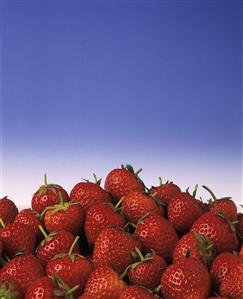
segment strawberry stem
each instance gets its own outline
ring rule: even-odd
[[[0,216],[0,224],[3,229],[5,226],[4,222]]]
[[[208,187],[204,185],[202,187],[209,192],[213,199],[213,201],[216,201],[217,199],[215,195],[212,190]]]
[[[44,187],[47,187],[48,186],[47,179],[47,174],[45,172],[44,177]]]
[[[145,260],[144,259],[144,258],[139,248],[137,247],[135,247],[135,251],[138,255],[141,261]]]
[[[135,172],[135,175],[138,176],[138,175],[142,170],[142,168],[141,168]]]
[[[66,294],[69,295],[73,293],[77,290],[79,289],[80,285],[77,285],[67,291]]]
[[[71,255],[74,248],[78,241],[80,237],[78,236],[77,235],[69,250],[68,253],[69,257]]]
[[[159,186],[163,185],[162,179],[163,178],[159,177]]]
[[[45,240],[48,236],[48,235],[44,229],[41,225],[38,225],[39,228],[41,232],[45,238]]]
[[[121,198],[117,203],[115,206],[115,210],[116,209],[120,206],[123,201],[125,197],[124,195],[122,198],[121,196]]]

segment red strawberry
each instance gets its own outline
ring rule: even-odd
[[[73,188],[71,191],[70,195],[71,199],[75,202],[79,202],[81,206],[85,209],[94,204],[99,203],[104,203],[111,202],[111,198],[109,194],[100,186],[101,180],[97,180],[96,176],[94,175],[95,179],[95,183],[89,182],[89,181],[77,183]]]
[[[184,260],[175,264],[170,265],[165,271],[161,279],[162,293],[165,299],[188,299],[190,298],[195,299],[207,299],[209,295],[210,291],[211,283],[210,276],[205,266],[204,266],[196,259],[192,258],[188,258]]]
[[[63,199],[63,201],[68,201],[70,200],[67,192],[60,186],[56,184],[48,184],[47,182],[46,173],[44,176],[44,185],[41,186],[35,193],[32,198],[32,209],[39,213],[42,213],[45,209],[46,207],[54,205],[59,203],[60,202],[60,198],[59,194],[60,192]]]
[[[102,266],[106,265],[110,266],[120,274],[124,271],[127,266],[133,262],[132,254],[136,247],[140,247],[139,243],[133,236],[128,233],[124,232],[122,229],[114,227],[107,227],[102,230],[97,239],[94,246],[93,254],[93,258],[92,258],[94,265],[98,266]]]
[[[173,225],[177,232],[183,233],[188,232],[192,225],[203,213],[203,211],[201,207],[198,203],[196,199],[188,193],[186,192],[182,192],[184,193],[179,193],[172,198],[171,199],[167,207],[168,219]]]
[[[218,199],[216,197],[212,191],[212,190],[207,187],[208,186],[203,186],[203,188],[207,190],[210,194],[212,197],[209,201],[209,206],[208,210],[216,214],[217,216],[219,213],[223,213],[230,221],[234,221],[237,220],[237,208],[235,204],[231,199],[230,197],[226,197]]]
[[[46,271],[47,275],[52,276],[56,276],[62,280],[67,285],[72,288],[78,285],[80,286],[79,290],[82,291],[84,290],[84,286],[91,271],[91,264],[88,259],[78,254],[72,253],[74,247],[77,242],[79,237],[76,238],[69,251],[67,254],[58,254],[51,260],[47,264]]]
[[[138,176],[138,175],[141,170],[141,169],[135,173],[133,169],[130,165],[126,165],[126,167],[125,168],[122,164],[122,169],[115,169],[110,172],[107,176],[105,182],[105,190],[110,193],[113,198],[117,201],[122,197],[129,194],[132,191],[138,191],[143,192],[144,190],[144,185],[143,183]]]
[[[230,251],[237,250],[239,245],[237,237],[233,226],[232,227],[227,223],[223,217],[215,215],[215,214],[210,212],[206,212],[194,223],[191,229],[191,232],[197,232],[202,235],[208,238],[208,239],[214,246],[215,251],[217,254],[226,251]]]
[[[49,232],[61,230],[65,230],[69,231],[73,234],[76,235],[80,233],[83,226],[84,218],[84,213],[83,209],[78,203],[68,202],[63,202],[62,198],[61,197],[60,203],[52,206],[48,208],[47,209],[44,216],[44,223],[47,230]]]
[[[176,232],[170,222],[163,217],[156,215],[151,215],[153,216],[148,216],[138,223],[137,227],[134,233],[140,240],[143,248],[145,252],[150,252],[152,248],[155,252],[155,253],[166,258],[170,258],[178,240],[178,236],[177,236]]]
[[[118,274],[111,268],[106,266],[101,266],[93,270],[89,276],[85,287],[84,296],[81,296],[82,299],[86,297],[86,298],[95,299],[117,299],[124,290],[126,286],[125,282],[119,278]]]
[[[142,287],[135,285],[134,285],[125,289],[118,298],[119,299],[155,299],[156,297],[148,290]]]
[[[218,291],[220,285],[225,278],[227,274],[237,266],[240,262],[240,257],[236,256],[229,252],[224,252],[217,256],[214,260],[211,267],[210,273],[212,278],[213,286],[216,292],[217,291]]]
[[[67,253],[69,250],[75,239],[74,235],[67,231],[63,230],[61,230],[57,232],[53,232],[48,235],[44,232],[43,227],[42,229],[44,236],[45,234],[45,239],[41,242],[37,248],[37,256],[43,265],[44,265],[56,255],[62,253]],[[76,244],[74,249],[73,252],[75,253],[79,253],[80,251],[78,244]]]
[[[220,286],[220,295],[222,296],[226,296],[230,298],[237,299],[242,299],[243,297],[243,263],[240,263],[240,264],[230,271],[223,281]]]
[[[242,244],[241,249],[239,253],[239,257],[243,260],[243,246]]]
[[[130,222],[135,223],[136,223],[141,219],[147,214],[154,215],[159,215],[164,216],[164,209],[156,203],[154,199],[151,197],[146,195],[140,191],[133,191],[124,197],[124,198],[122,202],[123,212],[126,217]]]
[[[125,221],[121,214],[117,212],[114,206],[108,203],[99,203],[93,205],[87,209],[85,220],[85,226],[84,224],[85,234],[89,245],[93,245],[102,229],[109,226],[116,226],[121,228],[125,226]]]
[[[24,255],[22,256],[18,256],[14,258],[6,264],[4,266],[1,271],[1,278],[10,277],[15,281],[16,281],[20,288],[21,292],[21,293],[25,294],[27,290],[34,281],[38,278],[44,275],[44,271],[42,266],[40,262],[35,256],[31,255]]]
[[[151,254],[147,254],[144,258],[142,255],[140,251],[136,250],[139,254],[141,260],[131,265],[131,267],[128,271],[128,275],[129,281],[131,284],[135,284],[152,290],[159,286],[161,277],[163,273],[167,266],[166,262],[165,262],[164,258],[161,257],[157,255]]]
[[[59,299],[63,298],[68,299],[74,299],[73,294],[78,287],[78,286],[74,288],[71,289],[65,284],[62,281],[55,277],[50,277],[44,276],[34,281],[28,290],[25,299]]]
[[[46,276],[44,276],[34,281],[28,290],[26,295],[25,298],[26,299],[58,299],[65,298],[65,294],[61,295],[61,292],[59,288],[57,287],[52,279]]]
[[[41,232],[39,228],[39,225],[42,225],[41,218],[40,220],[40,215],[36,212],[30,209],[24,209],[20,211],[15,218],[14,222],[16,223],[20,223],[26,225],[31,228],[34,232],[36,236],[37,239],[40,239],[42,236]]]
[[[29,254],[34,253],[36,238],[35,234],[32,229],[31,229],[27,226],[23,224],[17,223],[10,223],[5,227],[0,230],[0,236],[3,242],[4,252],[10,257],[12,257],[20,251],[23,251],[24,254]]]
[[[23,299],[23,295],[17,282],[9,276],[2,277],[0,273],[0,298],[11,299],[13,298],[18,299]]]
[[[182,236],[182,237],[178,242],[174,250],[173,255],[173,262],[175,263],[184,260],[188,256],[193,257],[197,259],[203,263],[204,265],[209,266],[214,258],[213,246],[214,245],[209,242],[207,238],[201,235],[196,232],[192,233],[188,233]]]
[[[160,203],[163,203],[168,204],[171,198],[175,196],[177,193],[181,193],[181,189],[175,184],[172,182],[167,181],[167,182],[163,184],[161,178],[160,179],[160,185],[157,187],[152,187],[150,191],[150,195],[154,196],[162,202]]]
[[[6,225],[14,221],[14,219],[18,213],[18,209],[14,203],[14,202],[7,198],[7,196],[0,199],[0,218],[5,224]]]
[[[229,299],[226,297],[216,296],[218,297],[210,297],[207,299]]]

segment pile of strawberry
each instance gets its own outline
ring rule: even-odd
[[[204,186],[210,193],[212,198],[206,203],[196,198],[197,185],[191,195],[188,189],[184,192],[175,184],[168,181],[163,184],[161,178],[159,186],[147,188],[138,175],[140,171],[135,172],[129,164],[119,169],[114,169],[107,175],[103,189],[95,176],[95,182],[84,181],[76,184],[69,194],[60,185],[48,184],[45,175],[45,182],[33,196],[30,209],[18,210],[14,202],[6,197],[0,200],[0,299],[78,299],[148,299],[153,298],[176,299],[210,299],[214,298],[243,299],[243,214],[238,213],[235,203],[228,197],[217,199],[210,189]]]

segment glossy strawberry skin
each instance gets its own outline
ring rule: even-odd
[[[112,198],[116,201],[117,201],[122,197],[129,194],[132,191],[138,191],[143,192],[144,190],[144,185],[140,179],[133,173],[130,172],[126,169],[113,169],[107,176],[105,182],[105,190],[111,194]]]
[[[200,244],[194,233],[190,232],[182,236],[180,240],[178,242],[173,252],[173,263],[177,262],[182,261],[187,258],[187,254],[189,253],[190,257],[196,258],[197,259],[201,262],[206,265],[210,263],[212,260],[214,255],[213,248],[211,250],[203,251],[203,247],[201,250],[200,245]]]
[[[138,223],[137,227],[134,233],[138,238],[141,241],[142,247],[145,252],[150,252],[152,248],[155,252],[155,253],[165,258],[171,258],[174,249],[178,240],[177,234],[171,223],[163,217],[156,215],[151,216],[147,216],[141,223]]]
[[[230,221],[234,221],[237,220],[237,208],[234,202],[229,198],[223,198],[221,199],[216,200],[210,205],[209,206],[209,210],[217,215],[218,213],[222,213],[226,215]]]
[[[79,203],[83,208],[85,210],[90,206],[97,203],[104,203],[111,202],[111,198],[109,194],[100,186],[96,183],[88,182],[80,182],[75,185],[71,191],[70,196],[71,199],[75,202],[79,202]]]
[[[56,256],[51,260],[47,263],[46,272],[48,276],[56,276],[58,277],[71,288],[77,285],[80,285],[80,291],[83,291],[85,284],[90,273],[92,268],[90,263],[88,259],[79,255],[75,254],[70,256],[61,254]]]
[[[48,276],[44,276],[34,281],[28,290],[26,294],[25,299],[57,299],[66,298],[63,296],[56,296],[54,291],[58,289],[55,285],[51,278],[47,277]]]
[[[133,284],[141,286],[152,290],[159,286],[161,277],[163,273],[167,266],[166,261],[161,257],[157,255],[153,255],[149,260],[142,261],[136,266],[131,268],[128,272],[128,276],[130,284]]]
[[[193,232],[197,231],[200,234],[207,237],[209,241],[213,244],[216,254],[226,251],[230,251],[237,250],[239,246],[239,243],[235,232],[233,232],[228,224],[224,219],[219,216],[217,216],[213,213],[209,212],[206,212],[194,223],[190,231]]]
[[[118,275],[112,268],[105,266],[101,266],[93,270],[89,276],[85,287],[84,296],[91,299],[93,298],[106,299],[117,299],[126,287],[126,285],[124,281],[120,279]]]
[[[63,230],[60,231],[51,233],[48,237],[41,242],[37,248],[37,256],[41,263],[45,266],[49,260],[50,260],[56,255],[62,253],[67,253],[72,245],[75,239],[74,235],[67,231]],[[79,247],[76,243],[73,253],[79,253],[80,251]]]
[[[40,277],[44,276],[44,271],[42,266],[39,260],[33,255],[24,255],[22,256],[18,256],[14,258],[6,264],[4,266],[1,270],[1,274],[0,274],[2,278],[6,277],[10,277],[14,279],[13,280],[17,282],[20,288],[21,292],[21,293],[25,294],[27,290],[31,285],[34,281]]]
[[[113,226],[120,227],[120,228],[124,227],[125,223],[124,217],[119,213],[115,211],[114,207],[111,204],[107,203],[99,203],[93,205],[87,209],[85,219],[85,226],[84,224],[85,234],[88,242],[91,247],[95,242],[100,232],[106,227]]]
[[[223,252],[216,257],[213,262],[210,270],[210,274],[212,278],[213,287],[216,292],[218,292],[220,285],[225,278],[227,274],[237,266],[240,262],[240,257],[236,256],[229,252]]]
[[[18,209],[14,203],[14,202],[7,198],[8,197],[3,197],[5,198],[0,199],[0,217],[5,225],[6,225],[14,221],[15,218],[18,213]]]
[[[34,211],[30,209],[24,209],[20,211],[15,218],[14,222],[16,223],[20,223],[26,225],[31,228],[34,232],[36,236],[37,239],[41,239],[42,235],[40,229],[39,230],[39,225],[42,225],[42,221],[40,220],[40,216]]]
[[[118,299],[154,299],[156,298],[152,293],[145,289],[136,285],[133,285],[124,290],[121,295],[120,295]]]
[[[152,187],[150,191],[150,194],[156,196],[156,198],[160,200],[162,204],[163,203],[168,204],[172,197],[176,196],[179,193],[181,193],[181,189],[175,184],[172,182],[166,182],[166,183],[161,185],[157,187]]]
[[[221,296],[225,296],[231,298],[238,299],[242,299],[243,297],[243,263],[240,263],[240,264],[230,271],[223,281],[220,286],[220,294]]]
[[[121,229],[114,227],[107,227],[102,230],[97,239],[94,246],[93,255],[92,260],[95,266],[109,266],[111,267],[120,274],[124,271],[127,266],[133,262],[132,253],[136,247],[140,248],[139,242],[131,235],[125,232]]]
[[[53,209],[48,209],[45,214],[44,217],[44,223],[47,231],[49,232],[62,230],[66,230],[70,232],[75,235],[80,234],[81,230],[83,226],[84,218],[84,212],[82,207],[78,204],[76,204],[64,203],[65,208],[61,210],[55,211],[55,206],[54,204]]]
[[[164,209],[156,203],[152,197],[150,197],[139,191],[133,191],[131,192],[125,196],[124,200],[122,202],[123,212],[125,216],[130,222],[135,223],[135,224],[147,214],[164,216]]]
[[[172,198],[171,199],[167,207],[168,219],[173,225],[177,232],[182,233],[188,232],[191,227],[195,221],[196,220],[203,214],[203,211],[201,207],[198,203],[196,199],[189,194],[190,193],[182,192],[184,193],[179,193]]]
[[[191,298],[196,299],[207,299],[210,293],[211,282],[209,273],[205,267],[197,260],[193,258],[188,258],[183,261],[173,264],[168,267],[163,274],[161,280],[162,293],[165,299],[187,299]]]
[[[60,196],[62,197],[63,201],[69,201],[70,199],[68,194],[61,186],[54,184],[47,184],[49,185],[44,185],[40,187],[38,191],[33,195],[31,205],[33,210],[41,214],[48,206],[52,206],[59,203],[60,201]]]
[[[31,229],[27,226],[23,224],[17,223],[10,223],[5,227],[0,230],[0,236],[3,242],[4,251],[9,257],[13,257],[14,255],[20,251],[23,251],[25,255],[26,254],[30,254],[34,253],[36,240],[36,236],[32,229]]]
[[[242,245],[239,253],[239,257],[243,260],[243,245]]]

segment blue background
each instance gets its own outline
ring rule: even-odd
[[[31,195],[42,182],[43,173],[47,172],[50,180],[64,185],[68,190],[83,177],[91,178],[93,171],[104,178],[109,170],[127,162],[134,164],[135,168],[144,167],[142,177],[148,185],[156,184],[158,176],[172,180],[184,188],[195,183],[206,184],[213,188],[218,196],[232,195],[236,201],[241,202],[241,79],[242,5],[237,1],[220,1],[156,2],[138,1],[129,3],[124,1],[117,2],[78,1],[74,2],[50,1],[41,2],[30,1],[10,2],[1,3],[2,29],[2,139],[1,194],[10,196],[21,205],[29,202]]]

